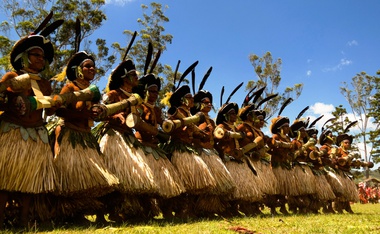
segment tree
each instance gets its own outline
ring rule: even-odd
[[[136,69],[143,72],[149,43],[153,44],[154,54],[159,50],[161,51],[161,55],[164,54],[167,49],[167,44],[172,42],[173,36],[170,34],[165,34],[164,24],[170,21],[164,14],[164,10],[168,9],[168,5],[163,7],[160,3],[152,2],[149,6],[142,4],[141,7],[143,11],[143,17],[136,20],[141,28],[136,39],[127,56],[135,62]],[[154,70],[154,73],[161,77],[162,86],[160,96],[162,98],[166,92],[171,90],[173,86],[173,71],[171,65],[163,65],[159,60]],[[120,55],[121,60],[123,59],[126,49],[116,42],[112,46]],[[128,43],[134,33],[132,30],[126,30],[123,33],[127,35]]]
[[[111,67],[115,60],[115,55],[109,55],[109,49],[106,45],[105,39],[97,38],[95,42],[97,52],[93,52],[90,47],[93,43],[90,39],[91,34],[100,27],[106,19],[106,16],[101,9],[105,2],[104,0],[81,1],[77,0],[70,1],[60,0],[55,1],[51,0],[34,0],[26,1],[4,0],[0,9],[5,16],[9,19],[1,23],[0,30],[4,35],[16,35],[15,40],[5,36],[0,36],[0,69],[2,72],[7,71],[11,68],[9,60],[9,55],[13,45],[19,38],[27,35],[35,29],[51,11],[54,13],[52,20],[64,19],[65,21],[61,27],[53,33],[49,35],[49,38],[55,46],[55,55],[53,63],[51,65],[51,77],[61,72],[65,66],[69,58],[73,55],[74,51],[75,24],[77,17],[81,22],[81,26],[82,30],[81,35],[82,41],[80,50],[84,50],[95,55],[98,72],[95,81],[96,81],[106,73]],[[60,90],[61,84],[54,83],[54,88],[56,85],[56,91]]]
[[[370,131],[368,125],[370,120],[369,113],[371,108],[370,101],[369,97],[373,97],[375,93],[376,82],[378,82],[374,76],[369,75],[364,72],[361,72],[352,78],[350,85],[344,82],[342,87],[340,87],[341,92],[348,102],[355,117],[358,122],[358,127],[360,131],[358,135],[358,138],[361,143],[363,143],[363,149],[359,149],[364,153],[364,159],[367,163],[371,159],[369,153],[373,147],[373,137],[371,140]],[[379,128],[378,127],[373,130],[377,131]],[[368,178],[368,169],[366,174]]]
[[[348,118],[348,114],[346,108],[343,107],[343,105],[338,105],[340,106],[334,108],[336,109],[331,113],[334,117],[336,119],[330,120],[332,121],[323,128],[328,129],[326,128],[330,129],[333,133],[336,138],[339,134],[343,134],[345,130],[353,121]],[[351,147],[353,151],[358,151],[357,143],[354,141]],[[352,135],[355,140],[358,136],[349,131],[345,133]],[[351,129],[355,126],[353,126],[349,128]]]
[[[370,141],[373,143],[373,147],[371,153],[372,158],[374,162],[379,163],[380,161],[380,79],[379,74],[380,76],[380,70],[378,71],[377,72],[377,76],[373,76],[375,87],[375,94],[371,97],[369,99],[370,107],[369,112],[369,116],[374,118],[375,130],[370,131],[369,133],[370,137]]]
[[[276,97],[265,103],[265,105],[261,107],[267,112],[267,119],[270,119],[279,109],[281,105],[286,99],[291,98],[294,100],[298,98],[301,93],[303,88],[303,84],[296,84],[292,87],[287,87],[282,93],[278,93],[278,89],[281,81],[281,69],[282,61],[280,58],[274,61],[270,52],[266,52],[261,58],[254,54],[251,54],[249,57],[250,61],[258,78],[257,82],[252,80],[247,83],[246,89],[250,90],[257,85],[256,90],[262,87],[266,86],[265,90],[262,96],[258,101],[276,93],[280,94]]]

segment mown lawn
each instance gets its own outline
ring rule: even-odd
[[[34,227],[28,233],[67,233],[71,234],[98,233],[161,233],[165,234],[174,233],[235,233],[307,233],[349,233],[355,234],[362,233],[380,233],[380,204],[354,204],[352,207],[356,214],[335,214],[325,215],[325,214],[278,216],[271,217],[268,209],[264,210],[264,216],[258,217],[248,217],[228,219],[218,218],[214,219],[190,220],[180,220],[168,221],[158,218],[154,220],[140,223],[126,223],[122,225],[111,225],[99,228],[94,225],[84,226],[43,227]],[[23,232],[23,230],[6,230],[2,232]],[[92,221],[92,216],[88,218]]]

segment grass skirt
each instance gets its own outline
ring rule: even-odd
[[[359,196],[358,191],[356,185],[352,179],[349,176],[348,172],[343,172],[345,171],[338,170],[338,175],[343,179],[341,180],[343,184],[344,192],[342,197],[342,201],[357,202],[359,202]]]
[[[278,183],[279,193],[280,195],[289,196],[298,196],[300,195],[297,188],[299,185],[296,180],[294,175],[294,171],[282,167],[282,166],[278,166],[272,168],[274,174],[276,178]]]
[[[129,194],[156,194],[158,189],[154,179],[153,171],[149,166],[143,151],[132,146],[128,139],[119,132],[111,129],[103,136],[99,144],[100,148],[104,155],[106,167],[119,178],[120,186],[120,191]]]
[[[171,161],[174,166],[177,170],[181,179],[183,182],[187,193],[192,194],[200,194],[207,193],[216,187],[216,183],[214,178],[211,173],[208,167],[205,163],[200,157],[196,155],[185,151],[183,152],[176,150],[172,154]]]
[[[344,184],[343,184],[341,176],[338,175],[340,174],[331,171],[327,171],[326,178],[332,189],[336,197],[341,197],[345,193]]]
[[[298,164],[294,166],[292,170],[297,184],[296,189],[298,190],[298,194],[301,195],[315,194],[316,192],[316,186],[315,177],[312,171],[309,166],[305,165],[298,165]]]
[[[85,139],[87,134],[91,134],[92,133],[80,132],[67,128],[60,134],[63,134],[59,150],[59,154],[55,155],[54,161],[60,183],[57,193],[64,196],[99,197],[104,195],[113,191],[118,184],[118,179],[106,169],[103,158],[100,152],[96,149],[88,147],[84,148],[82,144],[76,144],[75,149],[70,141],[70,135],[73,131],[76,134],[83,134],[83,139]]]
[[[11,128],[6,132],[0,130],[0,190],[12,192],[31,193],[35,194],[51,192],[56,189],[56,174],[53,163],[53,154],[49,144],[43,142],[38,136],[35,140],[29,137],[25,141],[22,137],[20,128]],[[2,121],[1,125],[2,125],[7,122]],[[48,134],[45,130],[44,135],[46,132],[46,139]],[[24,127],[23,130],[27,130]]]
[[[257,180],[253,172],[249,167],[246,161],[242,163],[234,161],[227,161],[226,166],[235,182],[236,188],[231,195],[228,196],[230,200],[240,200],[252,202],[261,201],[262,199],[262,193],[259,189],[256,184]]]
[[[328,182],[325,175],[323,174],[319,175],[315,175],[316,192],[315,197],[317,199],[325,201],[332,200],[334,200],[336,197],[334,193],[332,188]]]
[[[196,213],[203,213],[201,212],[208,213],[221,213],[223,212],[230,207],[229,203],[222,200],[221,196],[216,195],[212,195],[205,194],[201,195],[200,195],[196,202],[195,209]]]
[[[223,195],[232,193],[233,191],[236,187],[236,185],[230,173],[225,165],[219,156],[213,153],[207,154],[203,151],[200,156],[204,162],[205,162],[214,178],[216,182],[216,184],[215,188],[210,191],[210,194],[217,195]]]
[[[160,157],[157,159],[151,154],[146,154],[147,162],[153,172],[154,180],[158,186],[158,195],[164,198],[169,198],[177,196],[185,192],[185,188],[182,180],[181,180],[177,171],[168,158],[164,157]]]
[[[255,160],[251,158],[249,158],[250,162],[253,166],[257,172],[258,182],[257,186],[259,186],[261,191],[265,194],[268,195],[274,195],[279,194],[278,182],[272,170],[270,163],[260,160]]]

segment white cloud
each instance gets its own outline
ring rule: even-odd
[[[128,3],[131,2],[136,1],[134,0],[105,0],[105,3],[108,4],[112,4],[116,5],[123,6]]]
[[[351,47],[352,46],[357,46],[358,44],[359,43],[355,40],[353,40],[348,42],[347,41],[347,45]]]
[[[330,113],[335,110],[335,109],[334,105],[330,104],[326,104],[318,102],[309,107],[311,112],[317,115],[321,115],[325,114]]]
[[[327,68],[323,69],[324,72],[328,72],[333,71],[342,70],[344,66],[348,66],[352,64],[353,63],[352,60],[349,60],[344,58],[340,60],[339,64],[333,67],[329,68]]]
[[[309,71],[306,71],[306,75],[309,76],[311,76],[312,73],[311,70],[307,70]]]

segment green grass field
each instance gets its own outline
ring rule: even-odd
[[[235,233],[299,233],[350,233],[354,234],[363,233],[380,233],[380,204],[352,204],[355,214],[333,214],[325,215],[325,214],[278,216],[271,217],[268,209],[264,209],[264,215],[260,217],[248,217],[228,219],[218,218],[210,220],[208,219],[167,221],[159,218],[154,220],[141,223],[126,223],[122,225],[111,225],[99,228],[94,225],[86,226],[74,226],[49,228],[35,227],[30,230],[29,233],[66,233],[73,234],[96,233],[161,233],[165,234],[174,233]],[[7,230],[3,232],[17,232],[21,230]],[[93,218],[89,217],[90,221]]]

